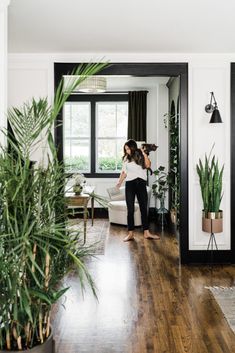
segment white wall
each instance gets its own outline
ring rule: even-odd
[[[8,70],[7,66],[8,62],[8,30],[7,32],[8,24],[8,6],[11,0],[1,0],[0,3],[0,115],[1,119],[0,123],[0,127],[6,127],[7,121],[6,117],[7,103],[7,87],[8,79],[7,81]],[[0,130],[0,143],[5,146],[5,138],[4,134]]]
[[[190,96],[189,105],[189,169],[189,213],[190,235],[190,249],[205,249],[205,245],[208,241],[208,234],[201,231],[201,216],[202,202],[198,178],[195,167],[199,157],[204,159],[205,152],[209,153],[214,142],[215,146],[213,153],[218,157],[220,165],[225,164],[225,168],[223,186],[224,194],[221,207],[224,211],[224,232],[216,235],[216,239],[219,249],[224,250],[230,249],[230,66],[229,62],[214,59],[212,62],[192,61],[190,66],[189,87]],[[209,124],[210,115],[205,112],[205,105],[209,103],[211,91],[214,91],[223,122],[223,124]],[[231,58],[231,61],[235,60]]]
[[[14,104],[17,97],[12,97],[12,85],[14,81],[12,70],[19,69],[21,65],[27,72],[33,65],[35,72],[44,68],[48,78],[48,86],[47,94],[51,97],[53,93],[53,62],[82,62],[95,61],[102,57],[104,57],[111,62],[189,62],[189,131],[188,135],[189,147],[189,247],[191,250],[206,249],[209,234],[201,232],[201,214],[202,204],[196,168],[199,157],[203,157],[205,153],[209,151],[213,143],[216,143],[214,151],[221,163],[225,162],[224,186],[224,195],[221,208],[224,210],[224,231],[217,236],[219,249],[230,249],[230,62],[235,62],[235,54],[147,54],[112,54],[100,55],[89,53],[91,54],[44,54],[20,54],[22,55],[13,54],[9,56],[9,61],[10,73],[12,78],[9,87],[9,103]],[[223,124],[217,124],[213,125],[209,124],[209,114],[205,113],[204,108],[209,101],[210,95],[210,91],[214,91],[222,117]],[[31,93],[31,87],[26,88],[25,96]],[[111,180],[102,180],[107,188]]]
[[[148,97],[148,112],[150,111],[155,114],[148,115],[149,119],[147,121],[147,143],[155,143],[158,147],[157,152],[150,152],[151,166],[153,171],[157,169],[160,165],[167,167],[166,168],[168,171],[168,129],[164,125],[164,116],[168,111],[168,89],[166,84],[160,84],[149,92]],[[155,199],[152,194],[150,205],[152,207],[160,207],[159,202],[155,203]],[[149,177],[149,185],[152,185],[156,178],[153,173],[153,175]],[[167,208],[168,202],[168,194],[167,192],[165,204]],[[165,78],[165,82],[169,81]]]

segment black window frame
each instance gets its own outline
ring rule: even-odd
[[[90,102],[91,106],[91,121],[90,128],[91,126],[90,145],[90,149],[91,153],[90,158],[90,173],[82,173],[88,178],[116,178],[120,176],[120,172],[116,173],[108,173],[96,172],[96,103],[99,102],[128,102],[128,93],[123,92],[119,94],[115,93],[97,94],[73,94],[68,97],[67,102]],[[61,145],[61,150],[63,151],[63,138],[62,138]],[[61,127],[63,131],[63,128],[63,122]],[[62,131],[62,136],[64,135]]]

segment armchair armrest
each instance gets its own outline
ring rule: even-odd
[[[109,189],[108,187],[107,192],[111,201],[120,201],[125,200],[125,194],[124,189],[123,187],[119,189],[120,188],[114,187],[110,188]]]

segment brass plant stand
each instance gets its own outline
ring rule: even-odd
[[[210,266],[210,267],[212,271],[213,258],[213,254],[214,250],[216,250],[218,251],[218,247],[217,245],[215,236],[213,232],[211,232],[207,248],[207,251],[210,251],[210,264],[209,262]],[[215,249],[214,249],[213,244],[215,245]],[[211,245],[211,249],[210,247]]]
[[[206,250],[211,252],[211,266],[213,262],[213,252],[214,250],[218,250],[217,241],[216,243],[215,233],[221,233],[223,230],[223,213],[222,211],[216,212],[207,212],[206,215],[204,211],[203,210],[202,223],[202,230],[205,232],[210,233],[210,236],[207,248],[208,249]]]
[[[207,248],[208,251],[210,248],[210,244],[211,246],[211,250],[213,253],[214,248],[213,250],[213,242],[217,251],[218,250],[218,246],[217,245],[215,236],[214,232],[211,232]],[[211,220],[211,230],[213,229],[212,218]]]

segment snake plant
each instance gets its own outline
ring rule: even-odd
[[[223,194],[222,193],[222,181],[224,169],[224,164],[221,169],[219,168],[218,161],[214,155],[212,159],[205,154],[205,158],[204,165],[199,158],[199,162],[196,167],[199,178],[202,198],[203,202],[203,205],[205,213],[210,212],[219,212],[222,198]]]

